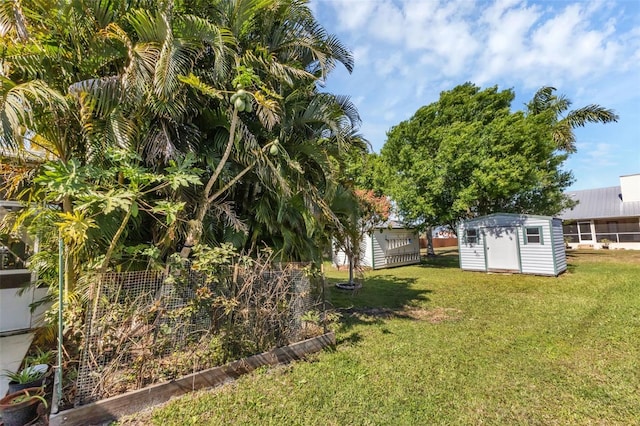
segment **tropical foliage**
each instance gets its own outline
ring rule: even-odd
[[[334,240],[332,249],[344,252],[348,260],[349,268],[349,286],[355,286],[354,277],[354,267],[359,267],[361,254],[363,249],[362,244],[364,236],[388,220],[392,208],[389,199],[385,196],[377,196],[373,190],[357,189],[351,190],[342,186],[333,200],[332,209],[339,217],[341,226],[336,226],[332,233]]]
[[[112,148],[128,157],[127,167],[143,169],[161,182],[175,164],[190,164],[187,173],[201,177],[162,191],[148,189],[134,202],[120,204],[116,194],[109,203],[123,207],[101,212],[124,226],[115,248],[111,246],[113,234],[98,226],[102,247],[92,247],[92,256],[105,255],[112,268],[124,248],[148,242],[165,254],[200,243],[232,242],[238,248],[274,247],[283,259],[319,260],[323,241],[327,243],[326,224],[340,223],[329,206],[341,179],[342,155],[367,148],[357,131],[360,116],[348,98],[319,91],[319,86],[338,63],[352,71],[353,59],[349,50],[318,24],[305,1],[277,0],[221,0],[209,2],[90,1],[25,0],[5,3],[0,11],[2,102],[0,106],[3,154],[15,157],[25,152],[32,162],[60,161],[56,165],[36,167],[45,182],[52,166],[72,176],[77,167],[105,171],[113,168]],[[180,204],[171,227],[149,216],[132,217],[131,206],[156,205],[164,201]],[[67,190],[59,199],[36,186],[22,196],[49,202],[55,197],[65,214],[78,218],[78,194]],[[114,177],[120,185],[131,185],[130,177],[121,171]]]
[[[617,122],[619,117],[613,110],[597,105],[593,104],[574,110],[569,110],[572,103],[565,95],[555,95],[556,88],[548,86],[539,89],[535,94],[533,98],[527,105],[527,112],[534,115],[543,113],[548,111],[552,112],[553,125],[552,126],[552,136],[557,148],[570,153],[576,152],[574,129],[578,127],[583,127],[588,123],[602,123]]]
[[[89,299],[93,273],[164,267],[171,254],[191,255],[192,246],[231,244],[236,251],[255,256],[267,246],[277,261],[321,261],[324,250],[328,248],[332,233],[345,226],[345,217],[332,209],[334,199],[345,187],[343,156],[364,154],[368,145],[358,133],[360,117],[348,97],[322,92],[322,85],[336,65],[353,70],[353,58],[349,50],[317,22],[305,0],[199,0],[158,2],[146,0],[16,0],[0,4],[0,150],[5,196],[20,199],[30,207],[4,221],[4,228],[13,233],[24,227],[39,237],[39,253],[30,260],[41,281],[51,286],[50,296],[57,297],[58,239],[63,239],[65,250],[65,323],[70,334],[82,331],[83,312]]]

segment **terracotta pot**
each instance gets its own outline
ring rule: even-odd
[[[45,391],[40,387],[34,387],[32,388],[24,389],[14,393],[9,394],[0,400],[0,411],[2,414],[2,420],[5,426],[22,426],[34,421],[38,417],[37,408],[42,401],[41,399],[33,396],[43,396]],[[25,395],[32,396],[18,402],[13,401]]]

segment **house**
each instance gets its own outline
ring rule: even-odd
[[[566,258],[561,219],[544,216],[498,213],[463,221],[458,227],[460,268],[464,270],[490,272],[505,272],[557,276],[567,269]]]
[[[574,248],[583,247],[601,248],[605,244],[611,248],[626,249],[640,249],[640,174],[620,176],[620,186],[573,191],[567,194],[579,203],[572,209],[563,211],[559,216],[564,222],[563,229],[564,237],[570,247]]]
[[[37,325],[38,317],[42,315],[42,308],[32,312],[30,305],[34,302],[46,296],[48,290],[44,289],[31,287],[23,291],[24,287],[32,281],[32,274],[27,268],[25,262],[30,253],[30,248],[35,244],[26,234],[17,240],[6,235],[0,235],[0,336],[29,331]],[[0,221],[10,211],[21,208],[20,203],[14,201],[0,200]]]
[[[420,263],[420,250],[419,235],[416,229],[404,227],[401,223],[394,221],[389,221],[376,227],[369,233],[364,235],[360,243],[361,252],[360,261],[360,266],[367,267],[374,269],[379,269]],[[333,257],[333,262],[334,266],[339,267],[348,265],[348,258],[343,250],[336,249],[334,244]]]
[[[33,339],[32,329],[42,325],[43,314],[49,305],[41,305],[36,309],[32,311],[31,304],[40,300],[47,295],[47,289],[30,287],[25,290],[24,286],[33,280],[32,273],[26,268],[25,261],[29,253],[29,248],[33,242],[25,234],[19,239],[0,234],[0,370],[18,371],[23,359],[29,348]],[[0,221],[10,211],[21,208],[20,203],[0,199]],[[0,398],[7,392],[9,378],[0,375]]]

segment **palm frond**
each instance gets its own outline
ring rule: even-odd
[[[12,36],[18,41],[23,42],[29,39],[29,33],[27,26],[25,14],[23,10],[22,1],[18,0],[4,0],[0,6],[0,36],[5,37]]]
[[[65,101],[63,96],[42,81],[37,80],[19,84],[5,77],[0,76],[0,147],[15,148],[20,145],[29,125],[33,123],[33,114],[38,110],[37,106],[42,105],[48,108],[55,108],[59,105],[64,105]]]
[[[569,153],[576,152],[576,148],[575,144],[576,140],[572,127],[568,121],[563,120],[559,122],[553,127],[552,137],[555,145],[557,149],[565,151]]]
[[[605,124],[611,122],[618,122],[619,117],[613,110],[602,107],[598,105],[593,104],[571,111],[562,121],[566,121],[571,128],[582,127],[587,123],[600,123]]]
[[[247,224],[240,219],[235,211],[233,202],[227,201],[221,201],[213,203],[212,208],[213,212],[209,213],[218,218],[222,218],[226,225],[232,227],[235,231],[244,233],[248,233],[248,228]]]

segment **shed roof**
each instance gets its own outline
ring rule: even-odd
[[[629,217],[640,216],[640,201],[624,202],[622,198],[620,186],[574,191],[566,193],[579,203],[574,208],[562,211],[559,216],[564,220],[572,220],[623,217]]]
[[[376,226],[375,225],[375,229],[415,229],[409,226],[405,226],[402,222],[391,219],[390,219]]]
[[[481,221],[485,221],[485,220],[497,217],[508,217],[516,219],[521,219],[534,218],[547,220],[556,219],[556,217],[550,216],[520,213],[493,213],[483,216],[474,217],[474,218],[467,219],[463,222]]]

